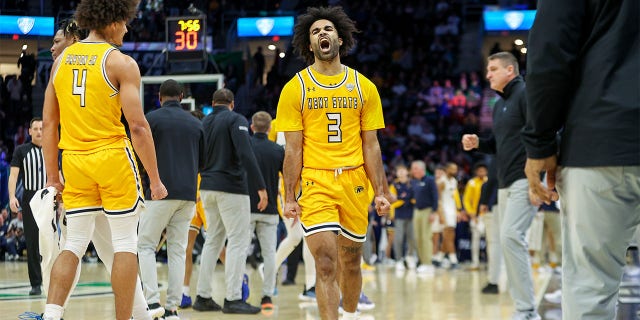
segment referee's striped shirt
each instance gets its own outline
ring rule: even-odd
[[[46,182],[46,172],[43,155],[41,147],[37,146],[31,142],[29,142],[19,146],[15,149],[11,163],[11,167],[20,167],[19,180],[22,180],[25,190],[36,191],[45,188]]]

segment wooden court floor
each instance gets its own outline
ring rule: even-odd
[[[378,265],[376,270],[363,273],[364,292],[377,304],[374,309],[361,314],[359,319],[368,320],[405,319],[409,320],[450,319],[465,319],[485,320],[510,319],[513,309],[511,300],[503,283],[500,295],[484,295],[479,292],[486,282],[486,271],[467,271],[463,265],[456,270],[438,270],[434,276],[419,275],[412,271],[396,273],[394,268]],[[107,273],[101,263],[84,263],[79,284],[64,315],[65,320],[84,319],[113,319],[115,314],[113,304],[113,299]],[[273,299],[276,307],[272,315],[226,315],[219,312],[198,312],[190,309],[178,310],[181,319],[205,319],[209,320],[228,319],[302,319],[309,320],[320,319],[317,308],[313,303],[303,303],[298,300],[304,281],[304,272],[301,264],[295,284],[291,286],[278,286],[278,295]],[[0,319],[17,319],[19,314],[25,311],[43,312],[45,302],[44,297],[28,297],[29,287],[26,262],[0,262]],[[261,279],[256,271],[249,270],[251,293],[249,302],[258,306],[260,300]],[[548,273],[534,273],[535,291],[539,302],[551,277]],[[159,265],[159,281],[162,287],[166,288],[166,265]],[[215,272],[215,283],[223,283],[223,266],[219,265]],[[220,303],[224,300],[223,286],[218,286],[219,292],[214,294],[214,300]],[[193,297],[195,297],[195,286],[199,266],[194,266],[194,274],[191,285]],[[166,291],[162,292],[162,299],[164,302]]]

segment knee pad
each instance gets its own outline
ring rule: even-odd
[[[81,216],[67,217],[67,234],[64,249],[73,252],[80,260],[85,253],[93,232],[95,224],[95,215],[85,215]]]
[[[111,235],[114,253],[123,252],[127,252],[137,254],[137,246],[138,240],[137,231],[139,215],[134,215],[123,217],[109,217],[109,222],[111,230]]]

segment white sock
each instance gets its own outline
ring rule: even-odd
[[[187,296],[190,296],[190,286],[183,286],[183,294]]]
[[[352,313],[344,311],[342,314],[342,319],[345,320],[356,320],[358,319],[358,315],[357,312],[354,312]]]
[[[45,310],[43,318],[46,320],[60,320],[62,317],[64,310],[65,309],[61,306],[53,304],[46,304],[45,306]]]

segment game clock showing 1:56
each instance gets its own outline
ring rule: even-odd
[[[170,60],[180,60],[201,59],[205,53],[205,43],[206,39],[205,35],[206,21],[204,17],[168,17],[166,20],[166,37],[168,56]]]

